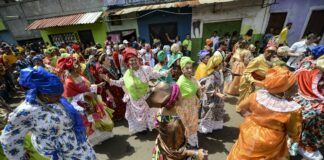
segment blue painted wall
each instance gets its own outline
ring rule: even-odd
[[[156,11],[150,14],[138,19],[138,26],[140,38],[145,40],[145,42],[150,42],[149,24],[154,24],[165,23],[176,22],[177,24],[177,28],[178,34],[182,42],[183,40],[187,34],[191,35],[191,25],[192,15],[190,14],[182,14],[184,15],[179,14],[175,14]],[[177,8],[175,9],[165,9],[164,11],[180,13],[192,13],[192,9],[190,8]],[[145,11],[147,12],[143,12],[139,13],[139,17],[146,14],[153,11]]]
[[[0,32],[0,41],[4,41],[8,43],[9,44],[15,44],[13,45],[17,44],[17,42],[14,38],[10,32],[11,31],[5,30],[1,31]]]

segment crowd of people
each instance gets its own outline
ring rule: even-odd
[[[288,47],[287,41],[281,39],[287,37],[288,31],[292,24],[288,24],[281,35],[271,37],[267,35],[267,44],[261,47],[251,44],[253,30],[249,30],[243,37],[238,37],[236,32],[219,37],[217,31],[206,41],[205,48],[198,53],[199,63],[190,59],[192,44],[189,34],[181,44],[179,37],[174,40],[168,38],[173,45],[163,45],[156,39],[153,44],[124,41],[120,44],[114,43],[109,36],[103,47],[99,44],[83,47],[76,43],[57,46],[44,45],[12,46],[2,42],[0,53],[0,101],[3,106],[0,110],[9,114],[1,117],[1,141],[0,158],[17,159],[96,159],[95,152],[92,147],[108,139],[113,137],[114,122],[127,119],[130,134],[139,134],[157,129],[159,133],[153,151],[152,159],[157,160],[175,159],[180,160],[188,158],[202,160],[208,159],[208,152],[199,147],[198,132],[205,134],[222,129],[224,125],[225,103],[229,96],[239,96],[236,111],[245,119],[240,126],[240,134],[228,156],[227,160],[256,159],[286,159],[298,153],[311,160],[322,160],[323,156],[318,149],[324,144],[324,133],[324,87],[324,46],[316,44],[318,37],[311,33],[304,39]],[[7,103],[17,90],[25,91],[25,99],[13,112]]]

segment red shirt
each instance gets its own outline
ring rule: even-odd
[[[119,53],[116,51],[114,51],[112,57],[113,55],[113,59],[117,67],[120,68],[119,57]]]

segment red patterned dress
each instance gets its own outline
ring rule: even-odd
[[[106,83],[106,85],[104,87],[99,89],[98,93],[102,95],[103,100],[109,107],[113,107],[114,111],[113,116],[113,120],[120,120],[124,118],[125,116],[126,107],[126,103],[123,102],[124,92],[122,88],[115,86],[109,85],[109,83]],[[102,65],[101,66],[97,66],[97,71],[99,75],[95,77],[98,77],[97,82],[103,82],[104,80],[100,78],[99,74],[107,75],[110,79],[114,80],[118,80],[120,78],[118,75],[117,71],[112,68],[107,68]],[[112,94],[113,98],[113,99],[110,98],[107,92],[107,90]]]

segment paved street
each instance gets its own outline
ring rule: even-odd
[[[156,131],[150,132],[146,134],[132,135],[128,132],[127,121],[125,120],[115,124],[114,133],[115,134],[114,138],[110,139],[95,147],[95,152],[96,150],[98,160],[151,160],[152,151],[157,133]],[[225,106],[226,113],[225,116],[225,125],[223,129],[206,135],[199,134],[199,142],[201,147],[208,150],[209,156],[209,160],[226,160],[226,157],[239,134],[239,124],[243,121],[242,117],[238,115],[235,111],[235,105],[238,98],[232,97],[226,101]],[[14,107],[18,105],[22,98],[22,95],[16,97],[11,105]],[[292,157],[291,160],[303,160],[300,156],[298,157]],[[323,154],[323,147],[321,150]]]
[[[97,152],[98,159],[103,160],[115,160],[119,159],[124,160],[149,160],[151,157],[155,139],[158,132],[149,132],[145,135],[131,135],[129,134],[126,121],[122,121],[124,122],[117,123],[114,131],[115,137],[112,139],[106,141],[102,144],[95,147],[95,151]],[[231,98],[229,102],[230,103],[226,103],[225,110],[226,110],[225,121],[225,126],[223,130],[216,131],[211,134],[204,135],[200,134],[199,137],[200,147],[208,150],[210,160],[225,160],[227,155],[231,148],[234,143],[235,138],[238,136],[239,131],[238,127],[242,119],[239,115],[235,113],[234,106],[236,102],[236,98]]]

